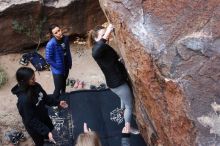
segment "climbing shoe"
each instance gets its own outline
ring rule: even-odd
[[[18,140],[13,130],[11,131],[6,132],[4,138],[5,136],[5,139],[15,145],[17,145],[19,142],[19,138]]]
[[[99,85],[96,89],[98,90],[102,90],[106,89],[106,84],[103,83]]]
[[[24,141],[26,139],[24,134],[21,132],[17,132],[19,131],[15,132],[15,137],[20,141]]]

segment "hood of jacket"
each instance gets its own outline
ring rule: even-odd
[[[25,92],[27,90],[25,88],[20,86],[17,84],[11,89],[12,94],[19,96],[20,94]]]

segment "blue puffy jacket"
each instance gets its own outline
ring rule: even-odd
[[[51,67],[52,73],[55,74],[65,74],[66,71],[70,69],[71,69],[72,65],[72,60],[70,50],[69,44],[69,40],[67,36],[64,36],[64,40],[63,40],[65,44],[66,48],[67,56],[67,64],[64,64],[64,54],[63,49],[60,44],[59,44],[55,38],[56,37],[51,38],[49,42],[47,43],[46,50],[46,57],[45,55],[46,60]]]

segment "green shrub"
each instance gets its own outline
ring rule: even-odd
[[[37,50],[42,41],[45,37],[45,34],[43,30],[44,26],[47,22],[47,17],[44,16],[43,18],[35,19],[31,16],[27,16],[29,17],[25,17],[24,20],[19,20],[21,21],[15,20],[13,20],[12,23],[12,28],[16,33],[21,34],[25,36],[29,39],[36,44],[37,44]]]
[[[7,81],[7,75],[5,71],[1,68],[0,69],[0,89]]]

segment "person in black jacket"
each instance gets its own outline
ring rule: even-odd
[[[33,69],[26,67],[22,67],[18,69],[16,73],[16,77],[18,84],[13,87],[11,91],[14,94],[18,97],[17,106],[19,112],[22,118],[23,123],[27,131],[30,135],[35,143],[36,146],[43,146],[44,142],[44,139],[48,139],[53,142],[55,142],[53,138],[53,136],[51,132],[52,131],[54,127],[51,120],[48,115],[48,110],[45,105],[51,106],[55,106],[59,105],[63,108],[67,108],[68,104],[64,101],[60,101],[47,95],[47,94],[43,89],[40,84],[38,84],[35,80],[35,75]]]
[[[128,123],[128,129],[131,133],[135,134],[139,133],[137,129],[132,128],[130,125],[132,114],[132,93],[127,83],[127,73],[125,68],[123,64],[119,61],[119,57],[115,50],[110,46],[107,43],[108,37],[109,39],[110,34],[113,30],[113,26],[110,24],[105,30],[105,28],[101,26],[97,26],[95,29],[90,31],[88,37],[88,43],[91,48],[92,46],[92,55],[102,71],[105,77],[108,87],[116,94],[120,97],[121,101],[121,111],[125,110],[124,111],[124,117],[125,123]]]

